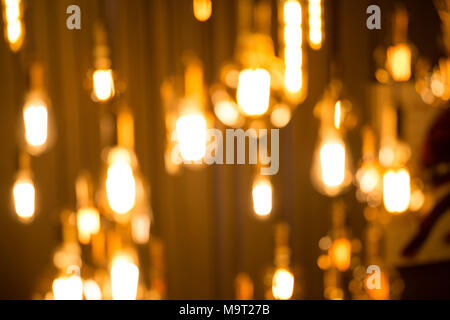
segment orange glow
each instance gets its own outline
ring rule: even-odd
[[[199,21],[202,22],[209,20],[212,14],[212,1],[210,0],[194,0],[193,3],[193,9],[195,18]]]
[[[333,242],[329,250],[329,254],[332,265],[336,267],[340,272],[346,271],[350,267],[351,257],[351,243],[349,240],[342,238],[343,239],[338,239]]]

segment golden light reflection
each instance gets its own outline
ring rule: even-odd
[[[82,300],[83,296],[83,283],[81,278],[77,275],[69,275],[67,276],[61,276],[55,279],[52,284],[53,294],[55,300]]]
[[[322,46],[323,38],[323,4],[322,0],[308,0],[309,26],[309,41],[311,48],[315,50],[319,50]]]
[[[341,239],[334,240],[328,252],[330,259],[331,264],[336,267],[339,271],[343,272],[347,270],[350,266],[351,258],[351,242],[347,239],[343,238]]]
[[[91,236],[97,234],[100,230],[100,217],[99,213],[97,209],[92,207],[85,207],[79,209],[77,213],[77,223],[78,237],[79,241],[83,244],[87,244],[91,241]]]
[[[177,119],[176,126],[177,138],[181,155],[184,160],[191,161],[199,161],[205,156],[207,139],[207,123],[205,117],[199,113],[181,116]]]
[[[103,70],[98,70],[94,71],[93,76],[93,87],[94,91],[93,92],[96,99],[101,102],[105,102],[109,100],[113,97],[115,93],[115,89],[113,73],[112,69],[107,69]]]
[[[212,0],[193,0],[193,9],[195,18],[199,21],[202,22],[209,20],[211,16],[212,12]]]
[[[114,300],[135,300],[137,296],[138,283],[139,279],[139,269],[134,262],[133,258],[125,253],[120,253],[115,255],[113,259],[112,264],[110,271],[111,280],[112,296]]]
[[[405,82],[409,80],[411,76],[411,65],[412,55],[410,47],[404,43],[389,47],[387,53],[387,60],[386,65],[394,81],[399,82]]]
[[[13,200],[16,213],[20,220],[25,222],[29,221],[34,217],[35,213],[35,202],[36,194],[35,187],[30,175],[24,173],[20,174],[13,187]]]
[[[24,30],[22,0],[2,0],[3,8],[3,14],[5,30],[5,37],[9,44],[12,51],[16,52],[20,50],[23,44],[25,30]]]

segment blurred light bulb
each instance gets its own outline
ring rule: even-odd
[[[107,172],[106,185],[106,192],[108,201],[111,208],[114,212],[120,215],[124,215],[134,208],[136,196],[136,184],[132,168],[130,162],[130,154],[125,150],[121,149],[113,150]]]
[[[335,128],[339,130],[341,126],[342,116],[342,112],[341,101],[337,101],[335,105],[334,120],[334,124]]]
[[[308,6],[309,16],[309,41],[311,48],[315,50],[319,50],[322,46],[323,38],[323,24],[322,11],[323,13],[322,4],[322,0],[309,0]]]
[[[387,53],[387,67],[394,81],[399,82],[404,82],[409,80],[411,76],[411,65],[412,55],[411,50],[408,45],[404,44],[400,44],[393,46],[389,47]]]
[[[194,0],[193,3],[193,7],[194,15],[197,20],[201,22],[207,21],[211,16],[212,12],[212,1],[210,0]]]
[[[340,186],[344,182],[346,169],[345,166],[346,160],[345,147],[342,142],[337,141],[335,142],[331,141],[323,144],[320,149],[320,157],[321,171],[322,177],[324,184],[328,187],[335,187]]]
[[[288,105],[283,104],[279,104],[281,105],[276,106],[272,112],[271,115],[271,122],[274,126],[278,128],[282,128],[286,126],[290,121],[292,117],[292,112]]]
[[[86,207],[78,210],[77,215],[77,225],[78,235],[79,241],[83,244],[88,244],[91,239],[91,235],[97,234],[100,229],[100,216],[98,211],[96,208]]]
[[[351,258],[351,242],[347,239],[338,239],[333,242],[329,250],[329,255],[331,263],[341,272],[347,271],[350,266]]]
[[[57,300],[82,300],[83,294],[83,283],[81,278],[77,275],[71,275],[69,276],[62,276],[55,279],[52,286],[54,299]]]
[[[272,208],[272,200],[273,194],[272,185],[268,179],[264,178],[260,178],[256,180],[253,186],[252,194],[254,211],[257,215],[262,217],[270,215]]]
[[[22,18],[22,0],[2,0],[4,16],[5,35],[11,49],[15,52],[19,50],[22,46],[24,38],[24,28]]]
[[[190,115],[181,116],[176,123],[176,129],[180,152],[183,159],[187,161],[199,161],[205,156],[207,139],[207,124],[205,118],[202,114],[192,114]]]
[[[93,82],[94,94],[97,99],[101,102],[105,102],[109,100],[114,96],[115,92],[115,88],[113,76],[113,73],[111,69],[105,70],[98,70],[94,71],[93,76]]]
[[[13,187],[13,198],[16,213],[21,221],[30,221],[34,217],[35,211],[35,187],[33,182],[31,178],[25,175],[18,178]]]
[[[137,295],[137,291],[139,278],[139,270],[133,260],[129,255],[123,254],[119,254],[114,257],[111,268],[110,272],[111,278],[112,294],[113,300],[135,300]]]
[[[133,215],[131,223],[132,231],[132,238],[135,243],[140,244],[144,244],[148,242],[150,237],[150,230],[151,220],[149,214],[145,213],[139,213],[141,214],[137,214]]]
[[[261,69],[246,69],[240,72],[237,93],[237,101],[239,106],[246,115],[251,116],[260,116],[267,112],[269,105],[270,93],[271,77],[268,71],[260,68]]]
[[[294,276],[289,270],[282,268],[278,268],[274,274],[272,282],[272,293],[274,298],[280,300],[287,300],[291,298],[293,294],[294,284]]]
[[[303,87],[303,55],[302,51],[303,41],[302,18],[302,8],[300,3],[295,0],[289,0],[284,3],[284,41],[285,47],[284,51],[285,67],[285,87],[289,93],[299,93]]]
[[[376,190],[379,185],[380,185],[381,181],[379,172],[376,167],[370,167],[366,168],[362,168],[360,173],[359,182],[359,186],[362,192],[366,194],[368,194]]]
[[[404,168],[396,170],[392,169],[388,170],[384,175],[383,180],[383,199],[384,205],[387,211],[394,214],[400,214],[404,212],[408,209],[410,202],[411,195],[410,176],[408,170]]]
[[[25,140],[29,147],[36,150],[45,148],[45,145],[48,139],[48,111],[46,103],[42,99],[31,98],[25,105],[23,109],[23,117],[25,132]]]
[[[236,126],[239,122],[239,113],[237,105],[234,102],[226,100],[222,100],[215,104],[214,109],[214,111],[219,120],[224,124],[231,127]]]
[[[83,288],[84,296],[86,300],[102,300],[102,293],[100,288],[96,281],[92,280],[87,280],[83,282]]]

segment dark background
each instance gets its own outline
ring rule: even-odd
[[[322,273],[315,264],[319,254],[318,241],[330,228],[331,201],[315,192],[310,183],[310,168],[318,130],[312,111],[329,81],[329,65],[332,58],[338,62],[346,88],[360,117],[360,123],[370,123],[367,90],[373,81],[373,50],[376,46],[389,44],[389,23],[394,1],[374,1],[336,0],[326,1],[326,40],[322,51],[309,53],[309,96],[297,110],[289,126],[280,132],[280,173],[274,178],[275,198],[273,216],[267,221],[259,221],[253,216],[251,202],[252,168],[245,166],[214,166],[198,170],[184,169],[180,176],[172,177],[165,173],[163,158],[165,133],[159,88],[164,78],[182,71],[182,53],[194,50],[204,62],[207,82],[211,84],[217,80],[221,65],[232,58],[237,31],[237,0],[213,0],[213,15],[209,22],[200,23],[193,18],[191,0],[26,0],[27,46],[23,54],[12,54],[4,40],[0,44],[0,299],[23,299],[32,297],[38,279],[51,265],[51,252],[60,242],[59,215],[63,208],[75,208],[74,182],[80,170],[86,169],[98,176],[100,164],[99,106],[91,101],[89,92],[84,86],[88,71],[93,65],[93,24],[99,18],[106,22],[112,51],[113,67],[127,86],[125,98],[135,114],[136,150],[142,170],[152,187],[151,201],[155,217],[151,232],[164,240],[168,283],[168,297],[172,299],[234,298],[234,278],[238,272],[249,272],[255,283],[255,298],[264,298],[264,273],[273,261],[273,222],[284,220],[291,225],[292,258],[294,265],[302,271],[300,281],[306,299],[319,299],[323,298]],[[58,134],[56,146],[48,153],[32,161],[38,195],[38,217],[32,225],[22,225],[14,218],[10,202],[11,187],[17,167],[17,121],[26,86],[25,64],[32,57],[41,58],[46,69],[46,84],[54,109]],[[405,1],[411,14],[410,37],[422,54],[436,60],[443,52],[438,42],[440,26],[432,1]],[[401,269],[406,285],[405,298],[450,298],[449,263],[430,266]],[[348,209],[349,223],[355,236],[360,236],[363,230],[362,206],[354,201],[354,189],[344,196]],[[381,31],[366,30],[366,7],[371,4],[381,5],[383,22]],[[66,7],[72,4],[80,5],[82,12],[82,31],[69,31],[66,27]],[[355,163],[360,157],[359,130],[355,130],[349,137]]]

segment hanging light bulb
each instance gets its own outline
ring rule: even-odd
[[[136,191],[136,183],[133,171],[132,162],[132,156],[128,150],[120,147],[118,147],[110,151],[108,158],[108,165],[106,181],[106,194],[110,208],[118,215],[125,215],[131,211],[135,205]]]
[[[115,95],[115,90],[113,72],[111,69],[99,69],[94,71],[93,76],[93,81],[94,95],[99,102],[105,102],[109,100]]]
[[[273,190],[272,185],[269,179],[260,177],[255,181],[252,191],[253,205],[254,211],[257,216],[265,217],[271,214],[272,208],[272,204]]]
[[[272,293],[274,298],[278,300],[288,300],[292,297],[293,293],[294,285],[294,275],[288,270],[284,268],[278,268],[275,272],[273,276],[272,285]]]
[[[197,20],[201,22],[207,21],[211,17],[212,11],[212,0],[193,0],[193,7],[194,15]]]
[[[182,158],[187,161],[199,161],[205,156],[207,139],[207,125],[205,117],[199,113],[192,113],[194,114],[189,114],[179,117],[176,123],[177,141],[178,139],[179,148]]]
[[[237,91],[237,102],[242,111],[248,116],[259,116],[265,114],[269,108],[270,90],[271,77],[268,71],[259,67],[258,69],[246,69],[242,71],[239,76],[239,81]]]
[[[387,53],[387,67],[394,81],[399,82],[405,82],[409,80],[411,76],[411,65],[412,55],[410,47],[406,44],[401,43],[394,46],[389,47]]]
[[[323,0],[308,0],[309,26],[309,42],[312,49],[317,50],[321,49],[323,40]]]
[[[59,277],[54,280],[52,285],[54,300],[82,300],[83,296],[83,282],[79,275],[72,274],[74,275],[64,275]]]
[[[91,241],[91,236],[97,234],[100,230],[100,217],[99,213],[97,209],[92,207],[85,207],[78,210],[77,215],[77,223],[78,237],[79,241],[83,244],[87,244]]]
[[[99,286],[95,280],[87,280],[83,281],[83,288],[84,298],[87,300],[102,300],[102,294],[101,290]]]
[[[94,100],[104,103],[113,98],[115,94],[114,72],[111,68],[111,60],[109,56],[109,49],[106,31],[104,26],[100,24],[96,24],[94,30],[95,41],[96,45],[94,51],[95,65],[95,69],[92,75],[92,82],[93,90],[92,95]]]
[[[140,213],[133,215],[131,223],[132,231],[132,238],[135,243],[140,244],[144,244],[148,242],[150,237],[150,229],[151,221],[150,216],[149,214],[144,212],[145,213]]]
[[[23,15],[22,0],[2,0],[3,10],[3,17],[5,29],[5,37],[9,44],[12,51],[16,52],[19,51],[22,46],[24,38],[25,31],[23,21]]]
[[[284,13],[284,59],[285,65],[284,82],[288,97],[292,98],[301,95],[304,88],[304,74],[303,35],[302,12],[302,7],[299,1],[293,0],[289,0],[284,3],[283,11]]]
[[[139,269],[135,263],[133,258],[129,254],[121,252],[115,255],[113,259],[111,268],[110,273],[111,278],[112,296],[114,300],[135,300],[137,295],[138,284],[139,278]]]
[[[351,260],[351,243],[348,239],[342,238],[340,239],[334,240],[328,252],[331,264],[336,267],[339,271],[343,272],[349,269]]]
[[[401,168],[399,169],[390,169],[386,171],[383,177],[383,199],[384,205],[387,211],[393,214],[400,214],[406,211],[409,207],[411,195],[410,176],[409,171],[405,168]]]
[[[24,171],[19,174],[13,187],[13,200],[16,214],[21,221],[25,222],[29,222],[34,218],[35,212],[35,203],[36,193],[34,183],[29,172],[28,171]]]

